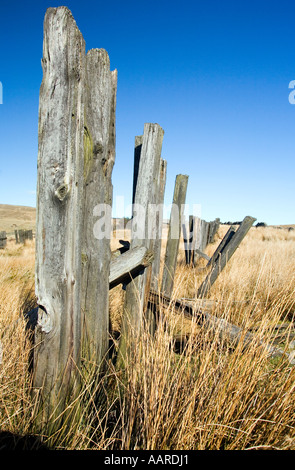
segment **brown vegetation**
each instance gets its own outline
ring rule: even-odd
[[[216,334],[192,321],[188,321],[175,312],[173,299],[168,309],[161,308],[161,320],[154,339],[145,331],[137,350],[124,372],[116,370],[111,360],[105,377],[98,378],[93,375],[91,365],[85,363],[82,380],[83,384],[79,398],[69,404],[60,421],[39,430],[35,414],[34,401],[30,394],[30,343],[27,338],[23,314],[34,305],[34,242],[27,242],[25,246],[16,245],[11,240],[0,255],[0,325],[3,359],[0,368],[0,429],[5,433],[0,448],[6,448],[7,435],[34,436],[34,441],[26,440],[26,445],[73,449],[223,449],[295,449],[295,397],[294,390],[295,368],[284,359],[269,359],[259,340],[263,340],[289,350],[293,335],[292,325],[295,311],[295,233],[268,227],[251,229],[249,233],[210,291],[208,298],[214,301],[214,315],[226,319],[248,331],[254,332],[257,339],[245,353],[239,344],[234,350]],[[206,275],[205,261],[201,259],[197,267],[191,268],[184,264],[184,253],[181,246],[175,280],[173,298],[195,299],[195,291]],[[110,291],[110,310],[113,329],[118,331],[120,327],[124,292],[119,285]],[[175,338],[185,333],[188,338],[181,351],[176,353],[173,345]],[[208,247],[207,254],[211,254],[228,227],[221,226],[215,244]],[[112,250],[120,244],[117,239],[112,241]],[[277,324],[285,324],[282,330],[277,329]]]

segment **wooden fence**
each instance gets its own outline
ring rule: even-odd
[[[7,238],[6,231],[1,231],[0,234],[0,249],[4,249],[6,247],[7,243]]]
[[[142,136],[135,137],[132,223],[130,244],[123,241],[121,249],[112,254],[110,249],[112,193],[111,175],[115,159],[115,120],[117,71],[111,71],[108,53],[101,49],[94,49],[85,54],[85,42],[70,11],[66,7],[48,8],[44,22],[43,77],[40,93],[36,244],[36,294],[39,304],[37,325],[35,331],[34,366],[34,389],[39,391],[46,405],[46,417],[54,410],[59,411],[69,393],[79,390],[82,351],[102,372],[109,345],[109,289],[123,282],[126,289],[118,359],[118,364],[122,367],[128,354],[133,352],[145,322],[154,330],[157,307],[161,298],[167,301],[171,298],[181,235],[182,208],[185,202],[188,182],[188,175],[176,175],[175,185],[162,278],[160,280],[160,264],[163,214],[162,209],[166,179],[167,163],[161,156],[164,131],[158,124],[145,123]],[[204,254],[207,244],[212,242],[219,226],[219,219],[209,223],[194,217],[190,217],[189,232],[185,229],[186,257],[188,263],[195,263],[197,256],[205,256],[209,272],[196,293],[197,299],[205,296],[250,229],[255,219],[248,216],[238,228],[231,226],[211,258]],[[97,227],[104,230],[104,237],[98,237]]]
[[[27,230],[21,229],[19,230],[15,230],[15,236],[16,244],[23,244],[27,241],[25,240],[33,240],[33,231],[31,230]]]

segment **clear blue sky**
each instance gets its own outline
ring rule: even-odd
[[[42,72],[41,64],[43,35],[43,20],[47,7],[65,5],[69,7],[86,41],[86,49],[105,48],[109,53],[112,69],[118,69],[116,162],[113,173],[114,197],[123,196],[128,204],[131,200],[132,185],[134,136],[143,133],[144,122],[157,122],[165,131],[162,155],[168,162],[165,204],[171,204],[176,173],[189,174],[187,202],[191,208],[193,204],[201,204],[203,218],[209,221],[219,216],[222,221],[239,220],[249,214],[269,224],[284,224],[295,223],[294,197],[295,193],[295,106],[289,103],[289,82],[295,79],[295,5],[293,1],[253,1],[205,0],[201,1],[133,0],[51,2],[42,0],[14,1],[0,0],[0,80],[3,86],[3,102],[0,106],[0,203],[34,206],[37,173],[38,127],[38,103]]]

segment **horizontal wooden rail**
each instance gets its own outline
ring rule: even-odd
[[[130,281],[130,280],[138,275],[144,269],[152,263],[154,257],[153,252],[142,246],[134,248],[123,253],[111,261],[110,269],[109,284],[110,289],[121,283]]]
[[[232,324],[224,319],[217,317],[211,313],[214,307],[214,301],[202,299],[196,299],[196,301],[187,302],[177,299],[175,300],[151,290],[150,297],[150,303],[155,306],[161,303],[167,306],[171,305],[175,313],[180,314],[189,319],[195,318],[199,324],[205,325],[205,327],[213,329],[211,331],[218,333],[221,339],[228,343],[230,347],[235,348],[241,340],[244,351],[247,349],[256,341],[261,347],[265,348],[270,358],[273,358],[285,356],[288,360],[290,364],[294,365],[295,361],[291,356],[280,348],[271,345],[255,338],[255,334],[250,333],[237,326]]]

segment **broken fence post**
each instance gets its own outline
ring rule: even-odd
[[[197,293],[197,297],[202,297],[206,295],[216,280],[219,275],[226,265],[250,229],[256,219],[250,216],[246,216],[241,224],[230,240],[222,251],[220,256],[213,266],[211,271],[203,282],[200,286]]]
[[[233,225],[232,224],[226,233],[218,246],[210,259],[208,260],[207,267],[214,264],[217,260],[223,250],[229,242],[234,234],[235,233],[235,229]]]

